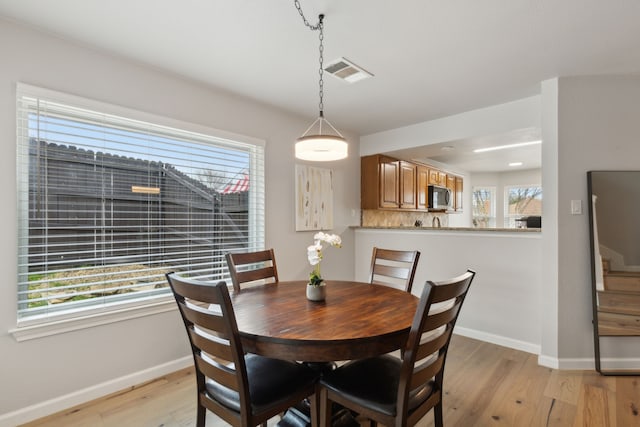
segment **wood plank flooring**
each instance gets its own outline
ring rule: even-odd
[[[449,427],[486,426],[540,427],[544,426],[565,427],[627,427],[640,426],[640,376],[604,377],[594,371],[560,371],[538,366],[537,356],[463,337],[454,335],[449,352],[444,380],[444,424]],[[28,427],[169,427],[193,426],[195,421],[195,379],[192,369],[186,369],[127,390],[87,403],[24,425]],[[209,412],[207,419],[207,427],[216,427],[226,425]],[[430,412],[418,425],[424,427],[433,427],[433,417]],[[275,425],[275,419],[270,421],[270,425]]]

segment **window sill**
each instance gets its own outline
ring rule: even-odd
[[[92,313],[81,316],[68,319],[57,320],[36,324],[19,326],[9,331],[18,342],[26,341],[69,332],[118,322],[171,311],[176,310],[175,300],[171,297],[167,297],[149,304],[142,305],[103,312]]]

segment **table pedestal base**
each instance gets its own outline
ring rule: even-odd
[[[282,418],[277,424],[277,427],[311,427],[310,408],[308,401],[305,401],[300,404],[288,409]],[[352,414],[348,409],[334,405],[332,412],[332,419],[331,423],[332,427],[360,427],[360,425]]]

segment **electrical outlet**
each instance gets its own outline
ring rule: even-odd
[[[582,201],[580,200],[571,200],[571,214],[574,215],[581,215],[582,213]]]

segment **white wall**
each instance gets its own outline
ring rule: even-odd
[[[544,225],[542,229],[542,281],[540,285],[542,294],[540,310],[542,314],[541,319],[541,352],[538,360],[545,365],[559,367],[558,338],[559,307],[558,298],[558,164],[558,79],[551,79],[542,82],[541,89],[542,167],[542,182],[544,194],[543,205],[543,211]]]
[[[417,250],[421,252],[412,293],[419,295],[426,280],[438,281],[454,277],[471,268],[477,273],[456,326],[456,333],[537,354],[540,352],[540,344],[541,260],[541,234],[537,232],[520,232],[384,230],[358,229],[356,233],[356,279],[367,281],[373,246],[402,250]]]
[[[17,235],[16,231],[15,88],[18,81],[171,118],[266,140],[266,244],[275,248],[280,276],[283,280],[306,278],[309,268],[306,258],[306,248],[312,241],[313,232],[295,233],[294,228],[294,141],[313,119],[291,116],[267,106],[192,82],[150,67],[58,39],[6,21],[0,20],[0,168],[0,197],[3,202],[0,219],[5,228],[0,246],[0,259],[4,280],[0,290],[0,425],[13,425],[100,395],[155,376],[161,370],[175,367],[172,362],[190,363],[188,346],[181,322],[176,311],[18,343],[7,331],[16,326]],[[353,231],[347,227],[359,223],[359,149],[357,136],[347,133],[351,155],[348,159],[320,166],[334,169],[335,232],[342,234],[344,248],[326,252],[325,268],[331,277],[353,279]]]
[[[586,174],[587,170],[640,170],[640,129],[637,122],[640,117],[640,76],[603,76],[599,77],[582,77],[560,78],[558,86],[558,260],[558,282],[557,295],[559,308],[558,327],[558,352],[561,360],[587,363],[593,356],[593,346],[591,317],[591,289],[588,218],[586,214],[574,216],[570,214],[570,203],[573,199],[587,200],[587,187]],[[613,359],[618,363],[624,363],[623,358],[631,358],[636,370],[640,364],[640,337],[608,338],[603,340],[602,357]]]
[[[456,115],[368,135],[361,137],[360,155],[362,156],[434,144],[442,142],[506,133],[517,129],[538,128],[540,124],[540,95],[463,113]]]

